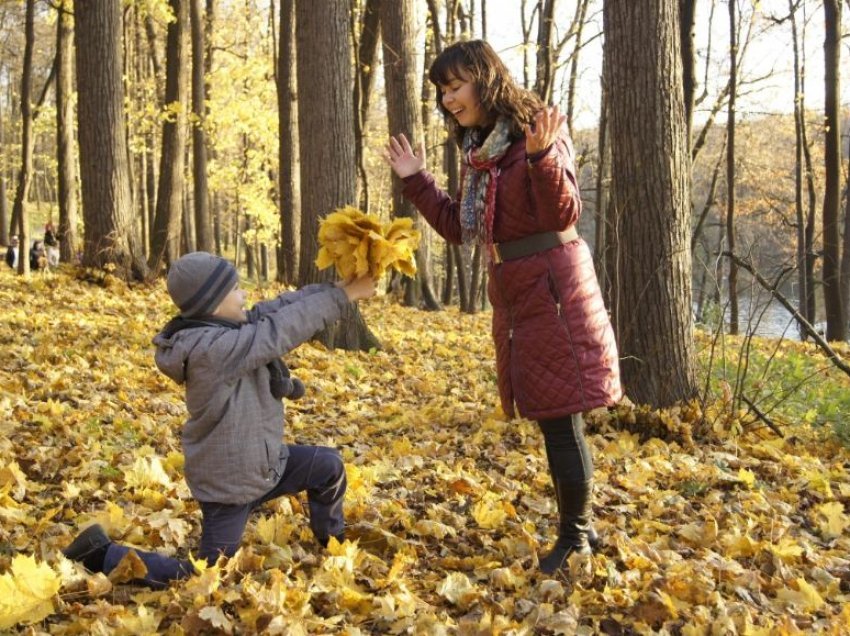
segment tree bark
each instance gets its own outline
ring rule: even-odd
[[[729,253],[735,254],[736,240],[734,221],[735,207],[735,164],[736,158],[735,135],[735,118],[737,90],[737,35],[736,2],[731,0],[728,5],[730,46],[729,50],[730,60],[729,99],[727,114],[727,166],[727,195],[726,236]],[[733,335],[738,334],[739,326],[737,287],[738,264],[734,259],[730,259],[727,283],[729,310],[729,332]]]
[[[417,144],[423,134],[420,116],[419,74],[416,62],[416,32],[414,0],[398,0],[382,3],[381,26],[389,135],[407,134]],[[418,307],[424,299],[426,309],[440,309],[431,290],[426,243],[423,241],[416,253],[417,273],[414,279],[405,278],[405,302],[407,306]],[[413,205],[402,196],[403,182],[399,179],[392,179],[392,197],[395,216],[411,218],[416,226],[421,225],[419,215]]]
[[[612,145],[612,198],[622,230],[617,293],[619,300],[614,319],[619,338],[623,376],[633,401],[662,407],[697,396],[691,295],[690,206],[689,158],[683,97],[677,0],[634,0],[630,2],[606,0],[603,8],[606,85],[609,96],[611,137],[619,141]]]
[[[176,20],[168,24],[166,51],[166,75],[165,110],[169,113],[163,124],[158,188],[149,265],[155,275],[160,274],[164,265],[174,262],[180,255],[180,245],[184,180],[184,159],[186,144],[186,118],[188,85],[186,69],[187,49],[187,28],[189,19],[188,0],[168,0]]]
[[[846,296],[841,278],[841,240],[839,223],[841,196],[841,166],[839,76],[840,62],[841,4],[839,0],[824,0],[825,38],[824,42],[825,94],[825,148],[824,152],[825,180],[822,220],[823,224],[823,273],[824,299],[827,325],[826,336],[829,341],[847,340],[847,326],[846,309],[843,303]]]
[[[83,212],[85,226],[83,260],[83,266],[99,268],[114,266],[116,275],[127,280],[146,278],[147,270],[133,229],[131,189],[129,177],[124,108],[124,89],[122,80],[123,54],[121,45],[122,15],[120,4],[107,0],[92,0],[75,4],[76,38],[76,68],[86,70],[77,74],[78,108],[78,131]]]
[[[679,0],[680,14],[680,31],[683,71],[683,91],[688,144],[691,145],[691,134],[696,85],[695,74],[695,54],[694,37],[696,13],[696,0]]]
[[[60,260],[72,263],[77,251],[77,176],[73,118],[73,17],[63,1],[58,8],[59,14],[57,20],[57,42],[58,74],[56,87],[57,117],[57,157],[59,212],[58,238],[60,242]]]
[[[570,64],[570,70],[567,99],[567,109],[566,116],[569,133],[572,139],[574,131],[573,123],[574,119],[576,87],[579,73],[579,62],[581,50],[583,45],[582,41],[587,12],[589,4],[589,0],[581,0],[576,7],[576,14],[574,22],[575,36],[575,45]]]
[[[364,133],[373,94],[376,74],[378,45],[380,34],[380,20],[382,0],[366,0],[361,19],[362,24],[356,49],[357,53],[357,69],[354,76],[355,79],[353,93],[355,112],[355,133],[358,174],[357,199],[364,210],[369,210],[371,204],[368,177],[365,161],[364,144]]]
[[[797,26],[796,10],[799,5],[795,6],[794,0],[788,0],[792,37],[793,62],[794,66],[794,110],[795,132],[795,194],[796,246],[796,258],[798,293],[798,312],[811,323],[811,317],[807,315],[807,301],[808,295],[806,270],[807,266],[806,257],[805,224],[806,217],[803,202],[803,138],[804,116],[802,105],[802,75]],[[801,322],[797,327],[802,341],[806,334],[804,326]]]
[[[319,220],[338,207],[355,204],[356,182],[354,123],[354,110],[352,101],[352,75],[347,6],[335,0],[315,0],[311,3],[296,2],[296,11],[298,59],[297,72],[299,92],[298,107],[301,161],[301,183],[311,185],[302,192],[302,237],[298,285],[331,280],[331,271],[320,272],[315,265],[318,249],[317,239]],[[340,322],[318,335],[324,346],[366,350],[380,345],[367,327],[356,305],[351,305]]]
[[[0,165],[0,245],[9,245],[9,221],[7,203],[6,198],[7,194],[6,189],[6,173],[3,161]],[[0,146],[5,147],[5,132],[2,107],[0,107]]]
[[[539,5],[540,6],[537,43],[537,70],[535,86],[535,90],[546,104],[551,104],[552,100],[554,81],[553,38],[555,19],[555,0],[540,0]]]
[[[301,237],[300,231],[301,219],[300,168],[296,78],[297,58],[295,40],[295,0],[282,0],[280,9],[279,62],[277,90],[279,125],[279,174],[281,241],[277,257],[277,282],[292,284],[297,280]]]
[[[31,98],[32,94],[32,75],[34,40],[34,10],[35,0],[26,0],[25,17],[25,45],[23,61],[20,99],[21,105],[21,150],[22,156],[12,214],[12,227],[16,228],[19,239],[18,273],[24,275],[29,274],[29,224],[27,204],[32,179],[34,136]]]
[[[209,206],[209,195],[207,177],[207,157],[205,121],[206,117],[205,54],[205,33],[203,18],[202,0],[191,0],[190,14],[192,53],[192,110],[193,114],[192,143],[194,209],[196,238],[196,248],[201,251],[212,252],[214,248]]]

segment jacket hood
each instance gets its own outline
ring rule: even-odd
[[[154,337],[152,342],[156,346],[155,363],[160,371],[179,384],[184,384],[186,380],[186,365],[190,352],[202,337],[205,330],[199,329],[175,330],[175,324],[176,318],[170,322]]]

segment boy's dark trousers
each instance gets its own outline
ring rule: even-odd
[[[283,496],[307,490],[311,529],[318,540],[324,543],[329,537],[341,535],[344,530],[343,499],[347,484],[343,461],[336,450],[328,447],[295,445],[289,445],[289,455],[283,475],[275,487],[258,500],[244,505],[234,505],[200,502],[203,517],[201,542],[198,557],[212,564],[222,555],[230,557],[238,550],[249,515],[253,509],[265,502]],[[180,560],[152,552],[147,552],[112,542],[106,553],[103,570],[105,574],[113,570],[130,549],[134,549],[147,567],[147,576],[141,581],[155,587],[161,587],[171,580],[188,577],[195,572],[189,560]]]

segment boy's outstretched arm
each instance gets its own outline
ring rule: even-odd
[[[338,281],[335,286],[342,288],[351,303],[359,300],[368,298],[375,295],[376,291],[376,284],[374,279],[369,276],[362,276],[362,277],[351,279],[347,281]]]

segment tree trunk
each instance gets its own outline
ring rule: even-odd
[[[538,26],[537,49],[537,70],[535,86],[535,90],[546,104],[552,104],[554,80],[553,38],[555,21],[555,0],[539,0],[540,12]]]
[[[75,4],[76,38],[76,68],[86,70],[77,74],[78,108],[78,131],[83,212],[85,226],[83,260],[83,266],[100,268],[112,264],[117,275],[128,280],[146,278],[147,270],[133,227],[131,189],[129,177],[122,75],[123,55],[121,44],[122,24],[121,5],[109,0],[92,0]]]
[[[316,0],[312,3],[296,2],[296,11],[298,59],[297,70],[299,92],[298,107],[301,161],[301,183],[311,185],[302,192],[302,237],[298,285],[331,280],[331,271],[319,272],[315,265],[318,249],[317,239],[319,220],[338,207],[355,204],[356,183],[355,148],[352,94],[352,74],[347,5],[334,0]],[[357,307],[351,304],[340,322],[321,333],[319,338],[325,346],[367,350],[380,345],[367,327]]]
[[[35,0],[27,0],[25,16],[25,46],[22,67],[21,94],[20,92],[22,122],[21,145],[22,158],[18,178],[12,216],[12,226],[17,229],[19,244],[18,273],[25,275],[29,273],[29,224],[27,204],[32,177],[34,139],[32,106],[31,102],[32,90],[32,66],[34,43],[34,10]]]
[[[215,0],[206,0],[205,20],[204,24],[205,34],[205,46],[206,48],[204,57],[205,69],[205,95],[211,95],[209,80],[212,68],[214,47],[213,46],[213,35],[215,20]],[[222,254],[222,236],[219,203],[219,198],[217,192],[211,196],[211,215],[212,229],[214,237],[215,253]],[[215,160],[215,154],[214,150],[210,149],[210,159]],[[207,105],[206,114],[209,117],[209,108]]]
[[[735,115],[737,91],[737,21],[735,12],[736,2],[731,0],[728,4],[729,20],[730,58],[729,101],[727,115],[727,198],[726,232],[728,251],[735,255],[736,240],[734,222],[735,204],[735,164],[736,158],[735,135]],[[737,289],[737,279],[738,267],[734,259],[729,259],[729,269],[727,281],[729,309],[729,331],[733,336],[739,333],[739,323]]]
[[[362,25],[357,46],[357,60],[353,93],[355,113],[355,126],[356,158],[358,173],[357,199],[364,210],[368,211],[371,204],[367,170],[366,170],[363,133],[365,129],[376,77],[378,43],[380,31],[381,0],[366,0],[361,18]]]
[[[688,144],[691,144],[692,121],[696,87],[695,72],[695,51],[694,40],[695,34],[696,0],[679,0],[680,14],[680,32],[683,75],[683,91]]]
[[[621,254],[618,277],[618,306],[614,317],[620,343],[623,377],[633,400],[660,408],[697,395],[691,295],[690,206],[689,158],[683,98],[677,0],[634,0],[630,2],[606,0],[603,7],[606,85],[609,97],[611,137],[618,142],[612,145],[612,200],[620,219]]]
[[[415,5],[414,0],[397,0],[393,2],[383,2],[381,17],[384,67],[389,135],[405,134],[410,136],[412,143],[417,144],[423,135],[420,117],[419,74],[416,62],[416,42]],[[426,244],[423,240],[416,254],[417,272],[415,279],[405,278],[405,302],[407,306],[418,307],[424,298],[428,309],[439,309],[430,288],[428,257]],[[399,179],[392,179],[393,208],[396,216],[411,218],[417,226],[421,224],[417,210],[402,196],[403,182]]]
[[[607,92],[604,79],[605,74],[603,69],[600,96],[600,115],[598,125],[597,157],[595,190],[596,198],[594,208],[595,223],[594,248],[594,264],[602,292],[607,306],[613,306],[611,272],[608,268],[608,262],[607,251],[613,248],[612,244],[616,237],[614,232],[615,228],[610,226],[607,212],[609,199],[606,185],[610,180],[610,151],[608,139],[608,115]]]
[[[794,110],[795,132],[795,208],[796,230],[796,259],[798,290],[798,312],[810,323],[813,317],[807,315],[807,301],[808,297],[806,267],[805,214],[803,202],[803,137],[804,115],[802,108],[801,73],[801,65],[797,29],[796,8],[793,0],[789,0],[789,16],[791,24],[794,73]],[[805,338],[806,332],[804,326],[800,323],[798,330],[801,340]]]
[[[9,245],[9,223],[7,203],[6,198],[7,194],[6,189],[6,181],[5,162],[0,162],[0,245]],[[0,107],[0,147],[6,148],[5,136],[5,132],[2,107]]]
[[[297,280],[301,237],[300,229],[301,219],[300,165],[296,74],[297,60],[295,38],[295,0],[282,0],[280,10],[280,27],[278,65],[278,82],[277,86],[279,126],[279,176],[281,239],[277,259],[277,282],[292,284]]]
[[[823,275],[824,299],[827,325],[826,336],[828,341],[847,340],[846,310],[843,304],[844,296],[841,275],[841,239],[839,223],[841,196],[841,164],[839,80],[840,59],[841,5],[840,0],[824,0],[825,38],[824,42],[825,92],[825,158],[825,182],[822,218],[823,222]]]
[[[205,35],[203,20],[202,0],[191,0],[190,16],[191,26],[192,60],[192,111],[194,116],[192,130],[193,190],[196,239],[196,248],[200,251],[212,252],[214,248],[209,207],[209,196],[207,178],[207,157],[205,121],[206,117],[205,64],[204,57],[206,48],[204,39]]]
[[[589,0],[581,0],[576,7],[575,28],[575,45],[571,60],[569,81],[567,99],[567,111],[566,116],[569,133],[571,138],[573,137],[573,124],[575,108],[575,102],[576,88],[579,72],[579,60],[581,51],[583,44],[582,40],[588,7],[589,5]]]
[[[158,190],[149,261],[149,266],[155,275],[160,275],[164,264],[173,263],[180,255],[180,245],[184,180],[184,159],[186,144],[186,110],[188,101],[187,60],[187,37],[189,17],[189,0],[168,0],[176,19],[167,26],[165,110],[169,113],[163,124]]]
[[[73,38],[72,15],[64,3],[60,3],[57,21],[57,42],[58,74],[56,87],[57,117],[57,154],[59,217],[58,237],[60,241],[60,260],[67,262],[73,262],[77,249],[76,227],[77,223],[77,176],[74,137],[72,96],[73,92]]]

